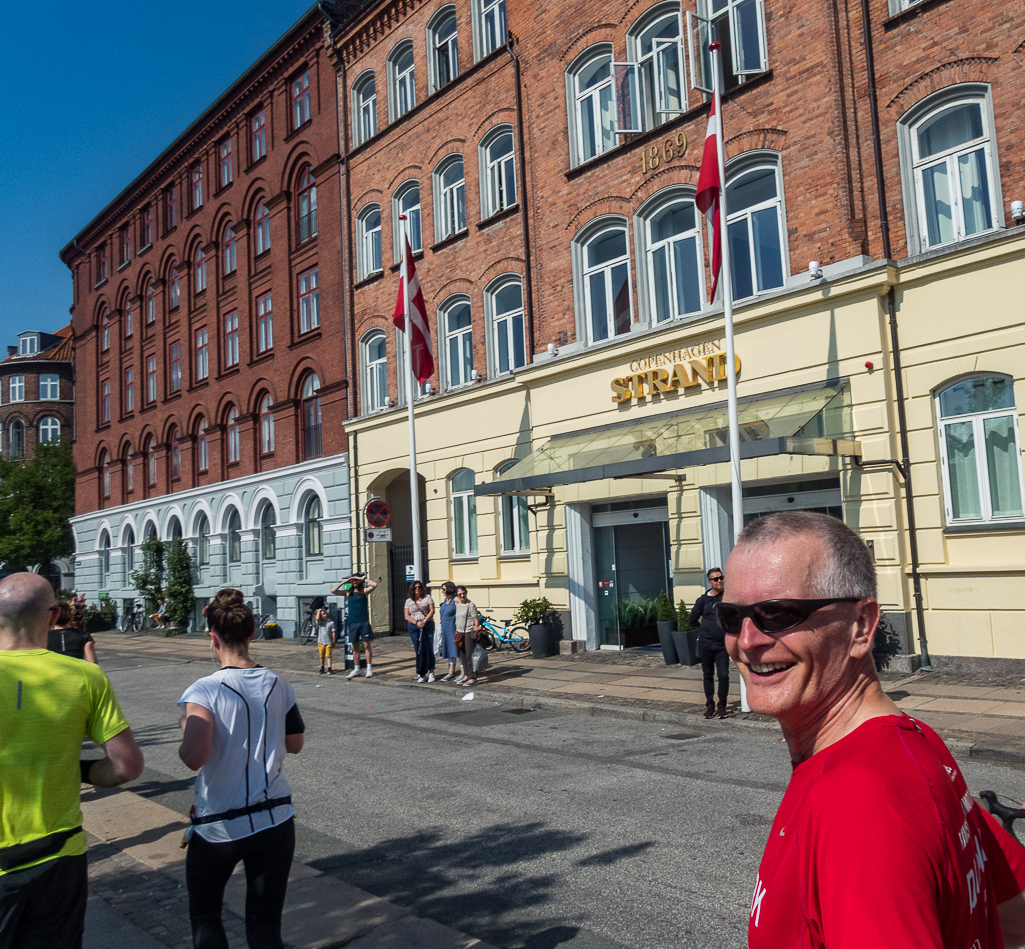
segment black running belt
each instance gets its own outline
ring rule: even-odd
[[[292,799],[289,795],[284,797],[273,799],[211,815],[190,818],[192,825],[198,825],[229,820],[259,812],[265,811],[277,807],[292,804]]]
[[[0,870],[7,872],[42,860],[58,854],[68,840],[82,831],[82,827],[78,826],[72,829],[59,831],[35,840],[2,848],[0,848]]]

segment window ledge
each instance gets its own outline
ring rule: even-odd
[[[520,204],[517,202],[493,214],[487,218],[479,222],[476,226],[477,230],[482,230],[507,218],[514,216],[520,212]]]
[[[234,183],[234,179],[225,184],[219,187],[217,191],[215,191],[213,197],[218,198],[231,189]]]
[[[524,551],[522,552],[517,552],[501,553],[499,559],[504,562],[513,561],[529,561],[531,556],[530,551]]]
[[[1016,520],[1014,521],[998,521],[983,523],[962,524],[946,525],[943,530],[944,534],[985,534],[997,532],[1025,532],[1025,520]]]
[[[153,247],[152,242],[151,242],[138,249],[137,256],[141,256]]]
[[[124,261],[120,263],[117,269],[117,272],[121,272],[130,266],[131,261],[130,259]]]
[[[246,171],[248,172],[255,168],[259,165],[267,160],[266,152],[258,158],[251,162],[247,167]]]
[[[383,269],[359,280],[354,286],[355,289],[360,289],[382,279],[384,275]]]
[[[392,274],[398,273],[401,267],[401,260],[391,265],[389,269]],[[413,256],[414,261],[422,260],[424,256],[424,251],[422,247],[419,251],[414,251]]]
[[[314,329],[301,334],[298,337],[289,347],[290,350],[300,346],[303,346],[311,342],[321,339],[322,335],[322,330],[320,326]]]
[[[430,246],[432,253],[436,252],[460,241],[465,239],[469,233],[468,227],[462,230],[454,233]]]
[[[885,33],[895,28],[904,23],[914,19],[923,11],[940,5],[948,1],[946,0],[921,0],[893,15],[882,24]]]
[[[452,562],[465,563],[477,562],[479,559],[479,555],[453,555]]]
[[[94,290],[100,288],[108,282],[108,278],[104,277],[96,283],[94,285]]]

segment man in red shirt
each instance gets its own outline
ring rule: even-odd
[[[879,616],[874,565],[861,539],[837,519],[809,512],[787,512],[754,520],[744,531],[727,563],[725,596],[715,610],[730,654],[741,670],[752,710],[779,720],[792,759],[793,775],[769,834],[754,890],[749,923],[750,949],[998,949],[1025,944],[1025,850],[973,801],[957,764],[934,731],[903,714],[881,689],[870,651]]]

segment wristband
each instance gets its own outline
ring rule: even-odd
[[[89,773],[92,766],[99,759],[81,759],[80,761],[81,783],[90,784],[92,783],[89,778]]]

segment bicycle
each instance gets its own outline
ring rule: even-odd
[[[317,628],[315,620],[316,613],[320,607],[312,603],[307,610],[302,622],[299,635],[303,645],[309,644],[315,640],[317,636]]]
[[[480,613],[477,619],[482,628],[490,634],[485,644],[485,648],[499,651],[505,648],[518,652],[526,652],[529,648],[529,634],[527,628],[523,626],[510,626],[510,621],[504,621],[503,625],[499,628],[497,621]]]
[[[138,606],[138,604],[133,602],[131,609],[127,609],[123,610],[120,620],[120,628],[122,632],[138,632],[142,630],[145,624],[145,614]]]
[[[1025,847],[1025,843],[1015,830],[1014,825],[1015,820],[1025,819],[1025,808],[1009,807],[999,802],[997,793],[991,790],[984,790],[979,793],[979,797],[985,802],[990,812],[1001,821],[1005,829]]]

